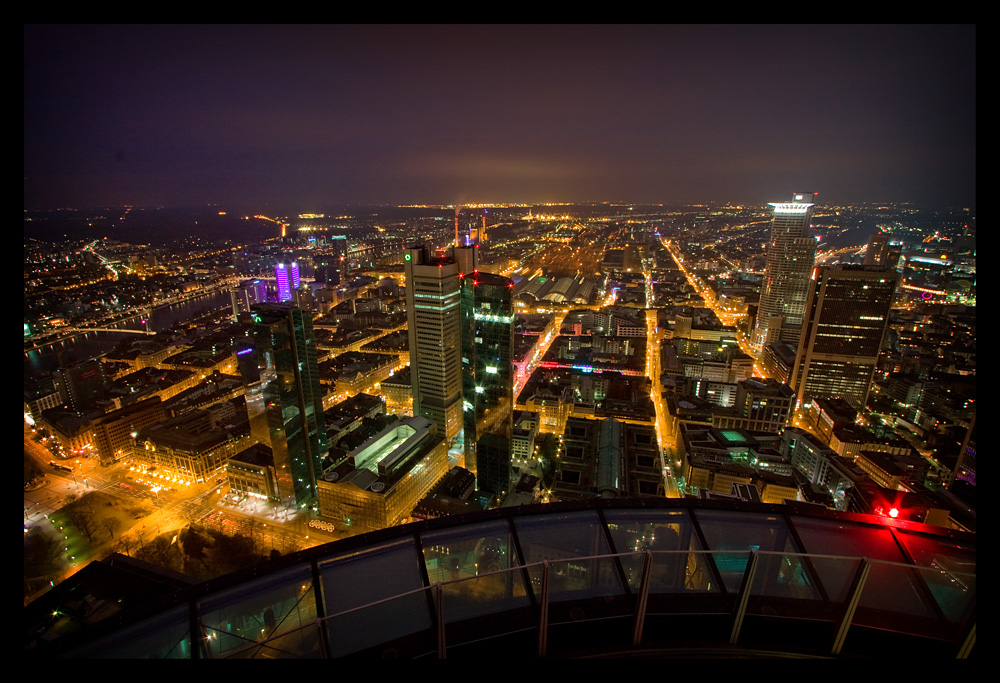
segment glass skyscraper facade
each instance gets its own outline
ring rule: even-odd
[[[775,340],[795,344],[798,340],[816,252],[816,241],[808,233],[813,210],[815,193],[796,193],[791,202],[774,203],[770,240],[766,252],[766,269],[762,285],[756,325],[750,342],[756,355],[761,355],[765,346]]]
[[[501,496],[510,490],[510,468],[512,441],[513,379],[513,282],[506,277],[474,271],[462,277],[462,360],[464,440],[466,468],[476,473],[478,490],[494,496]]]
[[[286,304],[260,304],[252,307],[253,325],[247,341],[238,345],[237,358],[243,380],[252,436],[272,449],[275,465],[279,497],[285,505],[298,507],[316,498],[316,479],[322,472],[322,461],[328,449],[316,348],[311,319],[308,313]]]
[[[438,435],[449,441],[462,431],[462,396],[459,265],[454,258],[433,252],[427,247],[422,245],[409,248],[404,255],[404,261],[411,376],[412,380],[413,415],[425,417],[438,426]]]
[[[842,266],[838,267],[819,267],[810,288],[796,362],[792,377],[800,405],[814,398],[842,398],[859,410],[864,410],[882,342],[888,327],[889,315],[899,276],[895,271],[876,266]]]

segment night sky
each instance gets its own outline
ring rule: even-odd
[[[975,26],[803,26],[205,26],[25,26],[24,31],[24,205],[26,209],[114,205],[183,206],[210,203],[251,208],[269,205],[305,212],[341,203],[438,203],[582,201],[763,203],[788,198],[793,191],[818,191],[821,203],[912,202],[927,206],[975,206]]]

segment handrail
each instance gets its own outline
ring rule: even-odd
[[[690,550],[643,550],[546,560],[517,565],[480,574],[442,581],[314,619],[308,623],[270,634],[267,638],[220,655],[220,658],[231,658],[302,630],[313,628],[318,630],[318,637],[323,638],[323,626],[329,627],[329,621],[415,594],[431,591],[437,619],[438,658],[445,658],[447,650],[444,641],[443,595],[445,586],[537,568],[542,568],[538,649],[538,656],[545,656],[547,644],[550,568],[555,564],[638,556],[645,558],[633,627],[633,645],[639,645],[645,618],[651,571],[654,565],[653,556],[728,555],[746,555],[748,560],[734,610],[734,622],[730,637],[730,645],[736,642],[751,590],[755,572],[761,558],[768,556],[819,559],[859,562],[859,570],[852,585],[830,654],[839,654],[862,594],[866,580],[873,565],[892,566],[913,570],[940,571],[937,567],[916,565],[886,560],[873,560],[866,557],[777,551],[688,549]],[[971,627],[971,635],[962,638],[974,642],[975,623]],[[959,656],[967,653],[971,646],[965,645],[959,651]],[[960,572],[950,572],[951,575],[967,575]],[[322,650],[325,655],[325,642]]]

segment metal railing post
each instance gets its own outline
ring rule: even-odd
[[[970,629],[959,650],[956,658],[961,659],[967,659],[971,653],[975,645],[976,637],[976,624],[973,622]]]
[[[434,603],[437,625],[437,639],[438,659],[446,659],[446,643],[445,624],[443,616],[443,596],[442,583],[438,581],[435,585],[434,598]]]
[[[868,558],[862,558],[852,586],[850,594],[845,606],[845,612],[835,636],[830,654],[839,655],[845,642],[847,633],[860,600],[871,566]]]
[[[745,571],[735,607],[733,617],[733,626],[729,642],[730,646],[737,643],[743,620],[745,615],[751,588],[758,563],[759,554],[755,548],[750,551],[750,556],[747,567]]]
[[[642,578],[636,607],[633,636],[633,647],[638,646],[641,641],[644,624],[647,608],[648,597],[651,580],[652,552],[646,549],[645,554]]]
[[[547,646],[548,612],[549,602],[548,598],[549,588],[549,580],[550,566],[547,560],[542,563],[542,587],[540,605],[538,652],[539,657],[545,657]]]

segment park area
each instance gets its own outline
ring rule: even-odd
[[[24,596],[26,602],[68,577],[90,562],[118,553],[186,575],[198,581],[222,575],[260,562],[278,552],[267,547],[257,521],[252,520],[236,535],[219,529],[193,524],[159,533],[159,527],[147,519],[154,511],[152,503],[116,497],[100,491],[90,491],[49,515],[43,523],[29,528],[24,537]]]

